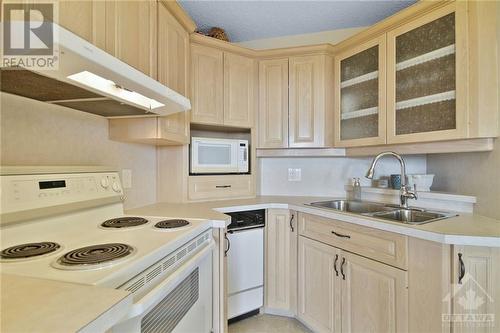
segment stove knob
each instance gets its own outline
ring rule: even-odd
[[[120,192],[120,187],[118,183],[117,182],[113,182],[112,187],[113,191],[118,192]]]
[[[109,187],[109,179],[106,177],[105,177],[101,179],[101,186],[106,189],[107,188]]]

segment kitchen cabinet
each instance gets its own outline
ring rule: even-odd
[[[216,175],[212,176],[188,176],[188,199],[194,201],[199,200],[203,200],[252,197],[255,196],[255,187],[252,175]]]
[[[469,246],[453,246],[452,271],[452,280],[453,286],[451,295],[453,304],[452,308],[455,318],[459,318],[463,315],[468,317],[479,316],[486,319],[486,322],[469,323],[467,322],[452,322],[453,332],[492,332],[497,331],[498,327],[497,321],[500,316],[500,305],[497,303],[500,296],[500,287],[498,281],[500,281],[500,249],[496,248]],[[490,321],[494,315],[495,326],[490,328],[488,325],[493,323]]]
[[[106,51],[138,70],[156,79],[157,39],[157,3],[155,0],[139,1],[121,1],[107,0],[105,12],[106,16]]]
[[[385,105],[386,101],[385,54],[386,49],[385,40],[385,34],[367,42],[344,51],[335,57],[335,95],[339,96],[335,103],[335,138],[336,146],[345,147],[360,145],[367,145],[384,144],[386,140],[386,109]]]
[[[191,117],[191,121],[195,123],[218,125],[223,124],[224,119],[223,82],[224,74],[223,67],[224,63],[223,56],[223,52],[214,48],[196,44],[191,44],[191,84],[192,88],[191,99],[192,106]]]
[[[105,2],[94,0],[88,0],[84,1],[58,1],[59,11],[59,24],[66,29],[102,49],[105,49],[105,19],[106,21],[105,12]]]
[[[282,148],[287,147],[288,143],[288,58],[279,59],[263,60],[259,62],[259,118],[258,122],[259,138],[259,147],[264,148]]]
[[[260,75],[259,80],[259,148],[310,148],[329,147],[333,145],[333,93],[333,59],[330,55],[317,54],[319,55],[296,56],[279,59],[261,60],[259,66]]]
[[[256,93],[257,69],[255,60],[250,58],[226,52],[224,54],[224,118],[223,125],[248,128],[253,126],[253,121],[256,110]]]
[[[467,115],[467,50],[466,37],[467,31],[466,4],[453,3],[388,32],[387,37],[388,50],[387,65],[387,97],[388,117],[387,126],[388,142],[392,143],[454,139],[466,137]]]
[[[265,244],[265,304],[266,312],[281,315],[294,316],[296,312],[297,268],[297,243],[298,239],[297,218],[297,213],[286,209],[268,209],[266,213]]]
[[[191,121],[198,124],[213,125],[221,125],[248,128],[253,127],[253,122],[256,105],[256,93],[257,71],[256,63],[254,59],[198,44],[192,44],[191,51],[192,65],[191,69],[192,87],[192,116]]]
[[[324,55],[315,55],[311,56],[298,56],[289,58],[289,147],[320,147],[331,146],[333,143],[333,132],[332,128],[333,120],[333,99],[331,91],[333,90],[333,61],[332,57]]]
[[[334,265],[338,266],[341,250],[301,236],[298,243],[298,317],[317,333],[325,333],[340,332],[340,317],[341,313],[340,308],[340,289],[341,279],[335,274]]]

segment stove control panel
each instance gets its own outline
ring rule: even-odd
[[[123,196],[123,192],[117,172],[105,172],[103,173],[48,174],[34,175],[15,175],[1,176],[1,196],[2,214],[43,208],[47,208],[65,205],[75,204],[77,205],[83,202],[95,201],[96,204],[116,201]]]

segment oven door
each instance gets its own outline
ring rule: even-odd
[[[182,265],[145,295],[134,302],[133,306],[124,320],[113,327],[111,332],[118,333],[140,332],[145,333],[159,332],[172,333],[209,333],[213,330],[212,305],[212,255],[214,247],[213,240],[210,244]]]
[[[209,138],[201,138],[193,137],[191,144],[191,173],[196,174],[232,173],[236,173],[239,172],[238,161],[239,145],[237,140]]]

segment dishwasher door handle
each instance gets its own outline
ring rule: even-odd
[[[227,255],[230,249],[230,244],[231,246],[229,238],[227,237],[227,233],[225,233],[224,235],[225,241],[226,239],[227,245],[226,250],[224,252],[224,256],[227,257]]]

